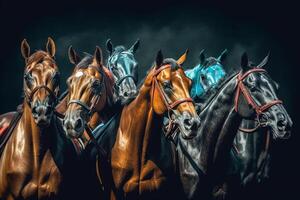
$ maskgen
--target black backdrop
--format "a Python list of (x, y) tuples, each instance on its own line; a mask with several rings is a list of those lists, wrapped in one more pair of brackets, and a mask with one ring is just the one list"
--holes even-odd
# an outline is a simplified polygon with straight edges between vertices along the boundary
[[(65, 1), (61, 0), (43, 1), (15, 1), (1, 0), (0, 14), (1, 26), (0, 36), (1, 98), (0, 113), (11, 111), (21, 102), (22, 82), (24, 63), (20, 53), (20, 43), (23, 38), (27, 38), (32, 50), (44, 49), (47, 37), (51, 36), (56, 42), (57, 48), (56, 58), (62, 75), (62, 88), (65, 88), (65, 80), (71, 72), (73, 66), (68, 62), (67, 49), (70, 44), (79, 52), (85, 51), (93, 53), (96, 44), (104, 49), (106, 38), (111, 38), (114, 44), (123, 44), (129, 48), (138, 37), (141, 41), (141, 47), (136, 55), (139, 65), (139, 74), (142, 78), (154, 60), (157, 50), (162, 49), (165, 56), (178, 58), (188, 47), (191, 51), (185, 67), (191, 67), (198, 63), (198, 56), (201, 49), (205, 49), (207, 55), (217, 56), (225, 47), (229, 50), (227, 67), (238, 67), (240, 56), (246, 50), (250, 58), (256, 63), (260, 62), (267, 53), (271, 52), (270, 60), (267, 68), (272, 77), (281, 84), (279, 97), (283, 99), (284, 103), (294, 122), (293, 135), (290, 140), (276, 142), (274, 149), (272, 176), (270, 183), (256, 193), (269, 199), (292, 199), (297, 193), (297, 181), (299, 177), (298, 151), (299, 138), (298, 131), (297, 116), (299, 97), (298, 93), (299, 68), (298, 64), (299, 46), (299, 36), (298, 25), (299, 13), (297, 6), (288, 1), (275, 2), (237, 1), (221, 1), (206, 2), (185, 0), (180, 2), (168, 1), (119, 1), (104, 2), (99, 0), (89, 1)], [(105, 58), (108, 53), (104, 50)]]

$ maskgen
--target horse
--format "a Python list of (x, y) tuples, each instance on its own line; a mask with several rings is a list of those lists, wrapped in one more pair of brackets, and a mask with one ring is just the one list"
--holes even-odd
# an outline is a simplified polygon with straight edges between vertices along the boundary
[[(72, 46), (69, 49), (69, 59), (71, 63), (75, 65), (74, 71), (67, 81), (68, 89), (68, 93), (63, 101), (65, 105), (64, 118), (63, 122), (66, 135), (70, 138), (76, 139), (81, 145), (81, 159), (82, 157), (81, 173), (85, 173), (85, 177), (95, 177), (85, 181), (89, 182), (89, 187), (92, 188), (91, 192), (96, 192), (95, 196), (105, 196), (105, 190), (108, 184), (105, 172), (106, 172), (106, 152), (102, 149), (97, 149), (97, 155), (91, 159), (85, 155), (87, 145), (95, 142), (94, 136), (91, 131), (99, 125), (99, 124), (104, 123), (111, 118), (113, 114), (119, 110), (119, 107), (115, 107), (113, 91), (113, 87), (115, 83), (113, 75), (102, 63), (102, 50), (97, 45), (93, 56), (89, 54), (85, 53), (85, 56), (81, 59)], [(101, 174), (95, 166), (96, 156), (101, 164), (102, 169)], [(101, 194), (97, 193), (98, 190)]]
[[(201, 112), (199, 116), (202, 123), (195, 138), (188, 140), (184, 139), (180, 134), (175, 137), (174, 141), (177, 146), (178, 164), (183, 189), (188, 199), (196, 199), (204, 196), (208, 198), (213, 187), (221, 183), (226, 175), (226, 171), (228, 167), (229, 153), (234, 139), (241, 123), (243, 119), (259, 120), (261, 126), (267, 126), (271, 131), (274, 138), (285, 138), (289, 136), (292, 123), (291, 119), (282, 105), (282, 101), (278, 100), (276, 93), (276, 84), (262, 67), (267, 63), (265, 58), (258, 66), (254, 67), (249, 65), (247, 53), (244, 53), (241, 59), (241, 71), (228, 76), (219, 86), (215, 94), (211, 94), (204, 104), (200, 108)], [(214, 195), (218, 195), (218, 191), (214, 191)], [(267, 114), (268, 118), (264, 119)]]
[(70, 177), (66, 170), (76, 161), (76, 155), (73, 146), (62, 131), (62, 126), (54, 111), (59, 91), (59, 71), (54, 59), (55, 51), (56, 50), (54, 41), (50, 38), (48, 38), (45, 51), (40, 50), (30, 55), (30, 47), (25, 38), (21, 44), (21, 51), (26, 63), (23, 86), (24, 96), (24, 100), (22, 106), (22, 112), (5, 146), (0, 158), (0, 199), (51, 199), (64, 197), (65, 191), (74, 186), (66, 181)]
[(107, 68), (111, 71), (113, 75), (115, 80), (114, 91), (114, 100), (115, 104), (119, 104), (124, 105), (129, 102), (136, 96), (137, 92), (137, 86), (136, 86), (138, 79), (138, 64), (134, 56), (134, 55), (139, 47), (141, 41), (137, 40), (128, 50), (123, 46), (119, 46), (113, 47), (111, 39), (107, 39), (106, 46), (108, 53), (109, 51), (109, 56), (107, 60)]
[(200, 53), (199, 60), (200, 58), (200, 63), (193, 68), (185, 71), (186, 75), (192, 80), (192, 85), (190, 93), (192, 98), (196, 101), (202, 97), (209, 90), (216, 87), (220, 81), (226, 74), (223, 65), (227, 56), (227, 51), (226, 49), (220, 54), (221, 55), (217, 58), (212, 57), (206, 58), (203, 49)]

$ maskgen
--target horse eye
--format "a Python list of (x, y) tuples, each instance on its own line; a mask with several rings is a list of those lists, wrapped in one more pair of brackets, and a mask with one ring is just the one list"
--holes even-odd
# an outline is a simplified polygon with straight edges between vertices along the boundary
[(33, 83), (33, 79), (34, 80), (31, 74), (29, 73), (25, 73), (24, 75), (24, 79), (28, 87), (31, 87)]
[(166, 89), (172, 89), (172, 86), (170, 81), (164, 81), (163, 83), (163, 87)]
[(101, 82), (98, 80), (94, 80), (92, 83), (92, 84), (91, 88), (93, 93), (96, 94), (100, 94), (101, 90)]

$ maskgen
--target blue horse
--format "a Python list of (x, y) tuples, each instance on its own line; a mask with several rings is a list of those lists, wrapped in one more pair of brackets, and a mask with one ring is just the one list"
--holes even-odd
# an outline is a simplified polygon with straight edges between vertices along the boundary
[(215, 88), (223, 77), (225, 77), (226, 73), (223, 67), (223, 63), (227, 55), (227, 50), (225, 49), (220, 55), (218, 58), (213, 57), (205, 58), (204, 50), (201, 51), (199, 56), (200, 60), (199, 64), (193, 68), (185, 71), (186, 75), (192, 80), (192, 85), (190, 93), (191, 96), (194, 100), (201, 99), (206, 92), (211, 88)]

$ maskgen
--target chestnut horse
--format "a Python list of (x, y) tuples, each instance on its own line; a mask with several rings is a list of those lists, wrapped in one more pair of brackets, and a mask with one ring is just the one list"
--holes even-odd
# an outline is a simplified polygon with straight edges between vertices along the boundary
[[(54, 112), (54, 110), (59, 90), (59, 73), (58, 68), (54, 60), (55, 50), (55, 42), (49, 37), (46, 47), (46, 51), (38, 51), (30, 56), (30, 48), (26, 40), (23, 40), (20, 48), (26, 64), (24, 75), (24, 84), (23, 88), (24, 94), (24, 98), (22, 114), (15, 127), (8, 141), (0, 158), (0, 199), (52, 199), (62, 195), (63, 177), (63, 173), (68, 166), (69, 159), (75, 158), (75, 152), (70, 142), (61, 131), (62, 127)], [(65, 179), (68, 174), (64, 174)]]

